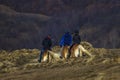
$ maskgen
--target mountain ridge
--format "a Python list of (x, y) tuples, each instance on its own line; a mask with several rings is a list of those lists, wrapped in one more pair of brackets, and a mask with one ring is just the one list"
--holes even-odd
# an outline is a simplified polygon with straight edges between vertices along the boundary
[[(28, 0), (23, 1), (13, 0), (14, 1), (8, 0), (0, 0), (0, 4), (4, 5), (8, 5), (7, 9), (3, 7), (7, 6), (3, 6), (1, 10), (2, 11), (6, 10), (6, 12), (2, 13), (0, 12), (1, 19), (0, 21), (1, 35), (2, 37), (0, 41), (2, 45), (1, 44), (1, 49), (9, 49), (8, 44), (12, 48), (14, 49), (16, 45), (17, 44), (12, 42), (20, 41), (19, 45), (21, 45), (22, 46), (17, 48), (41, 48), (41, 42), (44, 37), (48, 34), (50, 34), (54, 40), (53, 45), (58, 45), (60, 38), (63, 34), (66, 31), (70, 31), (72, 34), (77, 28), (80, 32), (80, 34), (83, 41), (87, 41), (91, 43), (96, 47), (115, 48), (120, 48), (119, 44), (120, 40), (119, 36), (120, 32), (119, 25), (120, 27), (120, 21), (119, 0), (113, 1), (115, 0), (86, 0), (88, 1), (81, 0), (77, 1), (73, 0), (66, 0), (68, 1), (62, 0), (56, 0), (58, 1), (53, 0), (36, 0), (39, 1), (34, 3), (37, 3), (36, 7), (32, 7), (35, 9), (35, 13), (31, 8), (31, 3), (33, 0), (28, 1)], [(57, 9), (55, 11), (52, 9), (56, 8), (55, 6), (61, 10)], [(40, 14), (44, 15), (44, 17), (39, 17)], [(19, 36), (23, 37), (16, 39), (15, 36), (19, 37)], [(110, 39), (109, 35), (113, 35)], [(90, 32), (87, 32), (87, 30), (88, 28)], [(46, 2), (50, 1), (50, 3)], [(95, 33), (99, 33), (98, 35)], [(96, 29), (93, 28), (96, 27)], [(98, 43), (101, 42), (101, 44)], [(15, 45), (14, 46), (14, 47), (11, 46)], [(24, 7), (27, 6), (29, 7)]]

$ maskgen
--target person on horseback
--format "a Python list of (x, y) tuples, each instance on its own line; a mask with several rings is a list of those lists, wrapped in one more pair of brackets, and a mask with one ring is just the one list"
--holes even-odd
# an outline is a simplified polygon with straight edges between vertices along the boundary
[(73, 34), (72, 41), (73, 39), (73, 42), (70, 48), (71, 49), (72, 48), (74, 44), (80, 44), (81, 42), (81, 38), (79, 34), (79, 31), (77, 30), (75, 30)]
[(79, 34), (79, 31), (77, 30), (75, 30), (73, 36), (72, 40), (73, 38), (73, 43), (69, 50), (70, 54), (69, 57), (79, 57), (80, 55), (80, 57), (84, 56), (83, 52), (84, 53), (91, 57), (88, 61), (88, 62), (91, 61), (94, 57), (94, 55), (93, 55), (79, 43), (81, 43), (81, 38)]
[(62, 37), (59, 44), (61, 48), (61, 57), (59, 58), (62, 58), (67, 59), (69, 54), (68, 51), (69, 53), (69, 46), (71, 46), (72, 42), (72, 35), (68, 32), (66, 32)]
[(70, 57), (72, 52), (71, 53), (71, 48), (72, 50), (74, 45), (79, 45), (81, 42), (81, 38), (79, 34), (79, 31), (77, 30), (75, 30), (73, 34), (72, 41), (73, 39), (72, 44), (69, 49), (69, 53), (70, 53), (68, 57)]
[(68, 45), (66, 46), (70, 46), (72, 43), (72, 37), (70, 33), (68, 32), (66, 32), (62, 37), (59, 44), (60, 44), (60, 47)]
[(79, 34), (79, 31), (77, 30), (75, 30), (73, 37), (73, 45), (76, 44), (80, 44), (81, 42), (81, 38)]
[(51, 50), (52, 42), (50, 35), (47, 36), (43, 39), (42, 44), (43, 47), (39, 56), (38, 62), (41, 62), (43, 53), (45, 50)]

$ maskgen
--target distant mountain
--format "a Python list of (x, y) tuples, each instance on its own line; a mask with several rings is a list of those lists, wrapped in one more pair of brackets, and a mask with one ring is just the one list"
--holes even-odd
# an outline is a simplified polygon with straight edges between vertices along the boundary
[[(40, 48), (41, 46), (41, 42), (42, 38), (46, 36), (47, 34), (51, 34), (52, 38), (54, 38), (54, 44), (58, 44), (59, 41), (61, 36), (62, 36), (65, 31), (69, 31), (73, 34), (73, 31), (77, 29), (81, 31), (80, 32), (82, 39), (92, 43), (95, 47), (115, 48), (119, 48), (120, 46), (118, 45), (120, 41), (120, 27), (119, 29), (120, 23), (120, 1), (118, 0), (0, 0), (0, 4), (2, 4), (0, 7), (0, 44), (1, 42), (0, 48), (2, 49), (17, 48)], [(14, 35), (21, 38), (12, 38)], [(16, 47), (19, 43), (20, 45)], [(15, 44), (14, 46), (12, 45)]]
[[(39, 14), (34, 14), (24, 13), (20, 13), (16, 12), (8, 7), (1, 5), (0, 6), (0, 42), (1, 46), (0, 44), (0, 49), (9, 49), (26, 48), (34, 48), (34, 47), (40, 48), (38, 47), (40, 42), (37, 40), (40, 40), (40, 35), (42, 38), (42, 34), (46, 34), (45, 33), (41, 33), (42, 29), (43, 31), (44, 25), (46, 25), (51, 18), (51, 17)], [(34, 45), (35, 43), (35, 46)]]
[[(114, 9), (114, 10), (118, 10), (120, 5), (118, 4), (120, 4), (119, 0), (0, 0), (0, 4), (3, 4), (7, 6), (11, 6), (9, 7), (19, 12), (24, 12), (39, 13), (43, 13), (49, 15), (54, 15), (67, 12), (70, 11), (76, 10), (80, 10), (80, 12), (86, 11), (84, 10), (87, 9), (87, 11), (94, 12), (97, 10), (98, 12), (99, 10), (103, 12), (109, 11)], [(116, 6), (116, 9), (115, 8)]]

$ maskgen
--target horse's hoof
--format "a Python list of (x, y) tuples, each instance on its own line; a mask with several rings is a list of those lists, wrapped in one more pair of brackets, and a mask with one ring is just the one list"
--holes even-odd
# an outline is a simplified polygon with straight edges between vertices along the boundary
[(39, 63), (41, 63), (41, 60), (38, 60)]

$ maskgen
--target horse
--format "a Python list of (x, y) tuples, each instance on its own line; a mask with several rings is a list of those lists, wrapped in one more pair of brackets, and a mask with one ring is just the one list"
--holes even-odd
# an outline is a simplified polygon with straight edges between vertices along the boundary
[(54, 52), (50, 50), (45, 50), (43, 53), (42, 58), (42, 62), (50, 62), (59, 61), (61, 58), (60, 59), (61, 55), (62, 54)]
[(71, 46), (66, 46), (68, 45), (64, 46), (59, 50), (61, 51), (55, 52), (54, 52), (50, 50), (45, 50), (43, 53), (42, 58), (42, 62), (50, 62), (57, 61), (65, 59), (67, 59), (70, 54), (69, 53), (69, 47)]
[(46, 50), (43, 52), (42, 61), (43, 62), (50, 62), (57, 61), (70, 58), (75, 57), (82, 57), (84, 52), (86, 54), (91, 58), (87, 61), (91, 61), (92, 60), (94, 56), (80, 44), (75, 44), (70, 47), (71, 46), (63, 46), (59, 52), (54, 52), (50, 50)]
[(61, 57), (65, 59), (69, 59), (68, 58), (70, 54), (69, 53), (69, 48), (71, 47), (66, 45), (62, 47), (60, 53), (61, 53)]
[(91, 57), (92, 57), (92, 54), (87, 50), (80, 44), (73, 44), (70, 49), (70, 57), (82, 57), (84, 52), (86, 54)]
[(73, 44), (70, 48), (70, 57), (79, 57), (80, 55), (80, 50), (78, 46), (78, 44)]
[(95, 56), (93, 55), (80, 44), (75, 44), (71, 46), (70, 51), (70, 57), (74, 57), (72, 58), (78, 57), (82, 57), (84, 52), (86, 54), (91, 58), (88, 58), (86, 62), (88, 63), (93, 60)]

